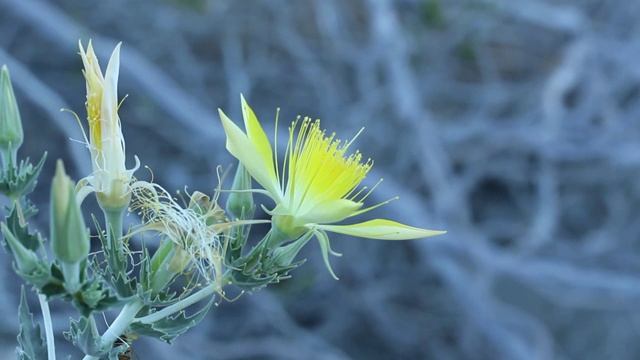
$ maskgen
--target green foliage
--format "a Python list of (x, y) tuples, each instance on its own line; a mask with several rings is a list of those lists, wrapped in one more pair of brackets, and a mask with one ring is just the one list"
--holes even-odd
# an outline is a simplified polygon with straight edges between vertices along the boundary
[(38, 252), (42, 250), (44, 242), (39, 232), (36, 231), (30, 232), (28, 226), (23, 226), (20, 224), (19, 211), (17, 206), (14, 206), (10, 213), (6, 218), (6, 224), (8, 228), (11, 232), (21, 243), (24, 247), (34, 252)]
[(128, 268), (130, 264), (128, 258), (119, 249), (120, 244), (114, 241), (109, 242), (100, 227), (100, 225), (95, 217), (93, 217), (94, 223), (98, 232), (98, 237), (101, 243), (107, 265), (102, 268), (100, 263), (95, 258), (92, 262), (94, 272), (100, 276), (112, 289), (120, 300), (125, 301), (133, 298), (137, 290), (136, 279), (130, 276), (131, 271)]
[(273, 249), (268, 247), (274, 233), (271, 231), (254, 247), (244, 256), (242, 253), (249, 232), (241, 228), (237, 228), (232, 231), (230, 247), (227, 252), (227, 256), (228, 276), (231, 280), (233, 284), (244, 290), (253, 291), (259, 290), (271, 283), (276, 283), (281, 281), (290, 277), (289, 272), (304, 263), (304, 260), (296, 263), (292, 263), (294, 258), (285, 254), (290, 254), (297, 241), (287, 246), (282, 250)]
[(36, 186), (38, 177), (41, 171), (47, 156), (46, 151), (40, 161), (34, 166), (30, 163), (28, 158), (20, 162), (19, 166), (15, 167), (12, 163), (0, 173), (0, 192), (12, 200), (15, 201), (32, 192)]
[(29, 311), (24, 290), (24, 285), (21, 288), (21, 296), (18, 310), (19, 322), (19, 334), (17, 338), (19, 345), (16, 350), (16, 353), (19, 360), (38, 360), (47, 358), (47, 347), (41, 335), (40, 325), (33, 323), (33, 316)]
[(112, 348), (103, 346), (100, 335), (93, 320), (82, 316), (78, 321), (71, 319), (70, 324), (70, 331), (64, 333), (65, 338), (70, 341), (79, 348), (84, 351), (85, 354), (100, 357), (108, 354), (110, 349)]
[[(186, 315), (185, 311), (181, 311), (175, 316), (170, 316), (149, 324), (144, 324), (139, 322), (135, 322), (130, 325), (130, 329), (137, 334), (149, 336), (159, 339), (170, 344), (174, 339), (196, 325), (204, 318), (214, 301), (213, 297), (204, 307), (190, 316)], [(147, 315), (153, 313), (152, 309), (147, 307)]]
[(112, 294), (111, 289), (100, 279), (96, 278), (92, 278), (82, 283), (81, 289), (76, 293), (71, 296), (71, 302), (82, 316), (90, 316), (91, 313), (104, 311), (114, 307), (123, 305), (125, 302)]

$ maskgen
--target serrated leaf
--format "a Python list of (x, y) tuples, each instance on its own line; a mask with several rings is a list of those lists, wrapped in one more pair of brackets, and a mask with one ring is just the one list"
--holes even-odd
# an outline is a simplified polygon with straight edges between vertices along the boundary
[(113, 307), (125, 303), (116, 296), (112, 296), (109, 288), (100, 280), (94, 278), (84, 283), (82, 289), (72, 297), (72, 303), (82, 316), (88, 317), (92, 312), (103, 311)]
[(38, 164), (34, 166), (30, 163), (28, 159), (20, 161), (18, 168), (11, 163), (8, 169), (0, 173), (0, 193), (4, 194), (9, 198), (15, 200), (20, 198), (33, 191), (37, 183), (37, 180), (48, 154), (45, 152)]
[(95, 217), (93, 217), (94, 223), (98, 232), (98, 236), (101, 242), (107, 264), (105, 268), (100, 268), (96, 261), (92, 262), (94, 272), (100, 274), (103, 279), (112, 287), (119, 299), (124, 301), (133, 297), (136, 293), (137, 285), (137, 281), (134, 277), (130, 277), (127, 268), (129, 265), (128, 257), (120, 253), (117, 248), (117, 242), (111, 242), (110, 245), (100, 227), (99, 223)]
[(99, 223), (95, 217), (93, 217), (94, 223), (98, 232), (98, 236), (101, 243), (105, 258), (107, 261), (107, 269), (111, 272), (113, 277), (119, 274), (129, 277), (128, 276), (127, 268), (129, 264), (128, 259), (123, 253), (119, 251), (119, 246), (118, 242), (109, 242), (107, 239), (105, 234), (102, 230)]
[(64, 337), (82, 350), (85, 354), (98, 357), (106, 355), (110, 349), (110, 346), (108, 349), (102, 346), (102, 341), (100, 335), (95, 327), (88, 318), (81, 317), (78, 321), (71, 319), (70, 324), (70, 332), (64, 332)]
[(38, 360), (47, 358), (47, 346), (41, 335), (41, 329), (39, 324), (33, 324), (33, 316), (29, 311), (28, 305), (26, 301), (24, 286), (21, 286), (21, 297), (18, 311), (19, 319), (19, 334), (17, 338), (19, 343), (19, 346), (16, 350), (18, 358), (26, 360)]
[[(171, 305), (175, 303), (179, 300), (176, 296), (176, 292), (169, 289), (171, 288), (167, 288), (160, 292), (156, 293), (152, 290), (145, 290), (141, 284), (138, 284), (138, 288), (137, 295), (140, 300), (147, 306), (167, 306)], [(187, 291), (180, 295), (186, 296), (188, 293)]]
[(170, 344), (176, 337), (182, 334), (197, 324), (203, 319), (214, 302), (215, 298), (212, 298), (207, 305), (189, 317), (184, 311), (180, 311), (179, 314), (173, 317), (170, 316), (150, 324), (145, 324), (137, 322), (131, 324), (129, 327), (132, 331), (138, 334), (153, 337), (161, 340)]
[[(36, 252), (42, 249), (44, 243), (41, 236), (39, 232), (35, 231), (31, 233), (27, 225), (23, 226), (20, 223), (20, 221), (17, 207), (14, 207), (6, 219), (7, 226), (18, 241), (26, 248), (34, 252)], [(11, 253), (10, 249), (5, 245), (5, 249), (10, 253)]]
[[(47, 287), (49, 292), (53, 295), (52, 288), (57, 287), (56, 283), (61, 286), (63, 285), (60, 283), (50, 275), (49, 269), (43, 264), (39, 263), (36, 269), (29, 274), (25, 273), (14, 267), (14, 271), (22, 278), (35, 287), (39, 292), (44, 293), (43, 290)], [(49, 299), (50, 296), (51, 295), (45, 293)]]
[[(138, 298), (142, 300), (145, 305), (150, 306), (168, 306), (174, 304), (179, 300), (176, 296), (176, 292), (171, 290), (169, 287), (178, 277), (178, 273), (166, 284), (166, 288), (159, 292), (156, 292), (152, 284), (153, 279), (151, 276), (153, 266), (157, 272), (160, 265), (155, 265), (143, 243), (142, 249), (142, 259), (140, 265), (140, 280), (137, 287), (137, 292)], [(182, 296), (186, 296), (190, 290), (185, 289), (181, 295)]]

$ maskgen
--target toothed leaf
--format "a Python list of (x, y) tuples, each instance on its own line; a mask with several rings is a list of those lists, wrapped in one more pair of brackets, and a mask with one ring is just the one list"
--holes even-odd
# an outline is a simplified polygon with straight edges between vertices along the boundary
[(47, 346), (41, 335), (40, 324), (33, 324), (33, 316), (29, 311), (24, 289), (22, 285), (21, 292), (21, 297), (18, 311), (19, 319), (19, 334), (17, 338), (19, 343), (19, 345), (16, 350), (17, 355), (20, 360), (38, 360), (47, 358)]

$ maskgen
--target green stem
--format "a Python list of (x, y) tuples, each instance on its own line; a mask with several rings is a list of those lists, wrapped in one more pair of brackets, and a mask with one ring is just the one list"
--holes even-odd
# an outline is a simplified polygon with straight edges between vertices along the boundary
[[(105, 225), (107, 229), (107, 243), (110, 249), (113, 243), (113, 242), (117, 242), (121, 238), (123, 233), (122, 228), (123, 218), (124, 214), (124, 210), (111, 210), (103, 209), (105, 220)], [(122, 249), (121, 243), (118, 247), (119, 250), (123, 250)]]
[(210, 284), (197, 292), (172, 305), (152, 314), (139, 318), (135, 319), (135, 321), (145, 324), (149, 324), (155, 322), (164, 318), (172, 314), (182, 310), (213, 294), (216, 290), (216, 286), (214, 284)]
[(40, 304), (43, 317), (45, 332), (47, 349), (48, 353), (48, 360), (56, 360), (55, 349), (55, 342), (51, 317), (50, 311), (47, 300), (45, 295), (39, 294), (38, 293), (38, 297)]
[[(126, 329), (134, 320), (136, 315), (144, 305), (140, 300), (134, 300), (123, 307), (120, 313), (101, 337), (103, 346), (107, 347), (112, 344), (124, 333)], [(94, 360), (98, 359), (97, 357), (86, 355), (82, 360)]]

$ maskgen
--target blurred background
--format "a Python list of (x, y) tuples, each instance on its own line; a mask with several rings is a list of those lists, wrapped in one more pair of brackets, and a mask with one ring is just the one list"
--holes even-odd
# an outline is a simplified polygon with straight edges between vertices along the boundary
[[(364, 128), (356, 143), (361, 152), (376, 161), (367, 184), (385, 178), (369, 200), (371, 204), (399, 195), (399, 199), (372, 214), (427, 228), (449, 230), (445, 236), (405, 242), (387, 242), (332, 236), (332, 247), (345, 255), (330, 260), (340, 280), (335, 282), (324, 268), (317, 243), (309, 243), (301, 256), (309, 259), (288, 281), (231, 302), (222, 301), (201, 324), (168, 346), (155, 340), (137, 340), (132, 347), (142, 359), (636, 359), (640, 357), (640, 153), (640, 2), (593, 0), (570, 1), (488, 0), (313, 0), (307, 1), (141, 0), (136, 1), (0, 0), (0, 62), (9, 65), (27, 136), (20, 154), (37, 160), (46, 149), (50, 154), (34, 201), (42, 208), (33, 225), (47, 231), (48, 184), (57, 158), (62, 158), (75, 180), (90, 174), (89, 154), (82, 144), (78, 121), (64, 107), (85, 118), (85, 91), (77, 42), (91, 39), (104, 68), (116, 42), (122, 41), (120, 96), (129, 95), (120, 109), (129, 162), (135, 153), (166, 189), (214, 192), (217, 165), (227, 168), (235, 163), (224, 149), (224, 135), (215, 109), (222, 108), (233, 120), (241, 121), (239, 94), (243, 93), (270, 134), (278, 106), (283, 136), (287, 122), (300, 114), (322, 119), (324, 128), (345, 140)], [(11, 359), (16, 344), (18, 283), (7, 254), (1, 254), (0, 356)], [(65, 304), (53, 303), (57, 332), (67, 331), (70, 312)], [(72, 347), (58, 340), (59, 353), (77, 355)], [(142, 168), (136, 176), (148, 180), (151, 174)]]

